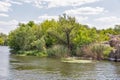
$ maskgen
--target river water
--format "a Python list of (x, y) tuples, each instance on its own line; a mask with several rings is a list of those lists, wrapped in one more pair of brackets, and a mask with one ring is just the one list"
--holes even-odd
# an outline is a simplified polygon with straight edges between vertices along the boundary
[(20, 56), (10, 55), (8, 47), (0, 47), (0, 80), (120, 80), (120, 62), (113, 62), (105, 61), (92, 63), (86, 64), (78, 64), (62, 63), (60, 59), (44, 58), (28, 56), (26, 57)]

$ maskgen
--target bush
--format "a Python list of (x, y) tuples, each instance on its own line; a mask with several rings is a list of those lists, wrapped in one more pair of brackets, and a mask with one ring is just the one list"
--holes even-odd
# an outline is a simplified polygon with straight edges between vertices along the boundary
[(113, 48), (111, 47), (105, 47), (105, 50), (103, 52), (104, 59), (108, 59), (110, 53)]
[(47, 52), (48, 56), (53, 57), (51, 56), (58, 57), (66, 57), (68, 54), (68, 50), (65, 46), (61, 45), (56, 45), (52, 47), (48, 49), (47, 48)]
[(86, 45), (80, 48), (77, 48), (76, 51), (76, 55), (88, 58), (91, 58), (95, 60), (100, 60), (108, 58), (108, 56), (110, 52), (112, 49), (110, 46), (107, 46), (103, 44), (89, 44), (91, 45)]
[(80, 57), (84, 55), (81, 47), (77, 47), (76, 50), (76, 56)]
[(46, 49), (46, 45), (44, 44), (46, 44), (43, 36), (42, 38), (32, 42), (31, 44), (35, 49), (36, 47), (36, 50), (40, 51), (44, 51)]

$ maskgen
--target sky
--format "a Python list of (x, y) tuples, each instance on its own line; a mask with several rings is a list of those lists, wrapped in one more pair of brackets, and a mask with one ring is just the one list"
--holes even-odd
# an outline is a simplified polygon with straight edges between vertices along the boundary
[(53, 18), (53, 19), (58, 20), (58, 16), (64, 14), (64, 13), (70, 16), (76, 17), (77, 22), (78, 22), (81, 24), (89, 25), (91, 27), (96, 27), (97, 29), (101, 29), (112, 28), (116, 25), (119, 25), (120, 23), (120, 5), (120, 0), (0, 0), (0, 32), (7, 34), (12, 30), (13, 30), (18, 27), (18, 23), (26, 23), (29, 21), (34, 21), (37, 23), (39, 23), (47, 19), (49, 19), (49, 20)]

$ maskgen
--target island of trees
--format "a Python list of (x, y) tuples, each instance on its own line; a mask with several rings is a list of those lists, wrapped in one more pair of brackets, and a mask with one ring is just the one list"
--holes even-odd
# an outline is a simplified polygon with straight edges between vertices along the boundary
[[(65, 15), (59, 16), (59, 17), (58, 21), (54, 20), (55, 19), (50, 20), (46, 20), (41, 23), (37, 24), (32, 21), (29, 21), (29, 22), (25, 24), (23, 23), (19, 23), (19, 27), (16, 29), (10, 32), (7, 39), (9, 45), (11, 49), (11, 52), (14, 54), (26, 56), (28, 55), (37, 56), (56, 57), (60, 57), (58, 58), (65, 57), (69, 57), (73, 56), (78, 57), (88, 58), (96, 60), (108, 59), (109, 54), (113, 48), (109, 46), (108, 42), (110, 38), (108, 34), (116, 35), (120, 34), (120, 26), (118, 25), (117, 25), (113, 28), (111, 28), (99, 30), (94, 27), (90, 28), (89, 26), (81, 24), (76, 21), (75, 17), (68, 16), (64, 14)], [(3, 42), (6, 42), (6, 36), (4, 37), (0, 36), (0, 43), (1, 45), (6, 44)]]

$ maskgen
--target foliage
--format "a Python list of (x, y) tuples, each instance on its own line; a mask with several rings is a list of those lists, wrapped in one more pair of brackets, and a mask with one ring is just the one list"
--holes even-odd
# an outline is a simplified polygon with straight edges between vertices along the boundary
[(80, 46), (91, 43), (96, 41), (97, 37), (97, 34), (96, 29), (92, 28), (91, 29), (83, 26), (81, 26), (77, 33), (75, 38), (74, 39), (75, 44), (78, 46)]
[(27, 50), (28, 50), (32, 49), (31, 44), (30, 46), (31, 42), (33, 42), (35, 40), (34, 31), (33, 33), (32, 26), (27, 25), (29, 24), (24, 25), (26, 24), (20, 24), (18, 28), (10, 33), (9, 35), (9, 39), (8, 42), (9, 40), (9, 45), (11, 48), (19, 51), (20, 50), (24, 50), (22, 51)]
[(0, 45), (7, 45), (7, 35), (2, 33), (0, 33)]
[(44, 51), (46, 47), (45, 46), (45, 41), (43, 36), (42, 38), (32, 42), (31, 44), (35, 49), (36, 47), (36, 50), (40, 51)]
[(107, 41), (109, 40), (109, 38), (108, 34), (114, 34), (112, 35), (120, 34), (113, 29), (111, 28), (107, 28), (109, 29), (104, 30), (106, 29), (98, 30), (98, 35), (97, 40), (98, 42)]
[(72, 34), (73, 36), (72, 31), (77, 27), (76, 24), (77, 24), (75, 18), (73, 17), (67, 16), (64, 14), (63, 16), (59, 16), (58, 26), (57, 27), (53, 27), (51, 31), (50, 29), (49, 32), (50, 35), (55, 37), (58, 41), (60, 43), (66, 46), (67, 46), (68, 50), (69, 50), (69, 54), (71, 54), (71, 52), (73, 48), (72, 49), (73, 45), (73, 41), (71, 40), (72, 38)]
[(52, 56), (57, 57), (67, 57), (68, 51), (68, 50), (65, 46), (61, 45), (56, 45), (52, 47), (48, 49), (47, 48), (47, 52), (48, 56), (54, 57)]
[(41, 34), (45, 36), (44, 37), (46, 43), (46, 47), (50, 47), (51, 46), (55, 43), (56, 43), (56, 40), (53, 36), (49, 35), (48, 31), (49, 33), (49, 30), (53, 29), (51, 28), (56, 28), (58, 25), (57, 20), (56, 22), (53, 18), (52, 20), (46, 20), (40, 24), (41, 30)]
[(120, 25), (115, 25), (114, 31), (119, 34), (120, 34)]
[(104, 59), (107, 59), (110, 53), (113, 49), (112, 47), (108, 46), (106, 46), (104, 51), (103, 52)]
[[(8, 43), (11, 49), (21, 54), (38, 56), (42, 55), (43, 56), (54, 56), (58, 57), (75, 56), (80, 56), (91, 57), (94, 59), (103, 59), (103, 58), (108, 56), (108, 54), (111, 49), (107, 47), (107, 48), (101, 45), (94, 45), (97, 43), (110, 40), (108, 34), (120, 34), (119, 30), (120, 30), (119, 24), (117, 27), (116, 25), (114, 29), (111, 28), (107, 29), (98, 30), (95, 28), (90, 28), (89, 26), (81, 24), (76, 21), (75, 17), (68, 16), (64, 14), (61, 17), (60, 15), (58, 21), (53, 20), (55, 19), (50, 20), (46, 20), (41, 23), (39, 23), (37, 24), (32, 21), (29, 22), (25, 24), (23, 23), (19, 23), (18, 28), (10, 32), (10, 33), (8, 36)], [(1, 38), (0, 36), (0, 44), (2, 44), (6, 42), (7, 38)]]
[(107, 58), (109, 54), (112, 49), (110, 46), (106, 46), (102, 44), (99, 44), (95, 43), (97, 44), (92, 44), (84, 46), (81, 48), (80, 49), (81, 52), (79, 53), (77, 53), (77, 55), (87, 57), (85, 58), (90, 58), (95, 60), (99, 60), (106, 59)]
[(3, 45), (4, 43), (4, 41), (1, 37), (0, 39), (0, 45)]

